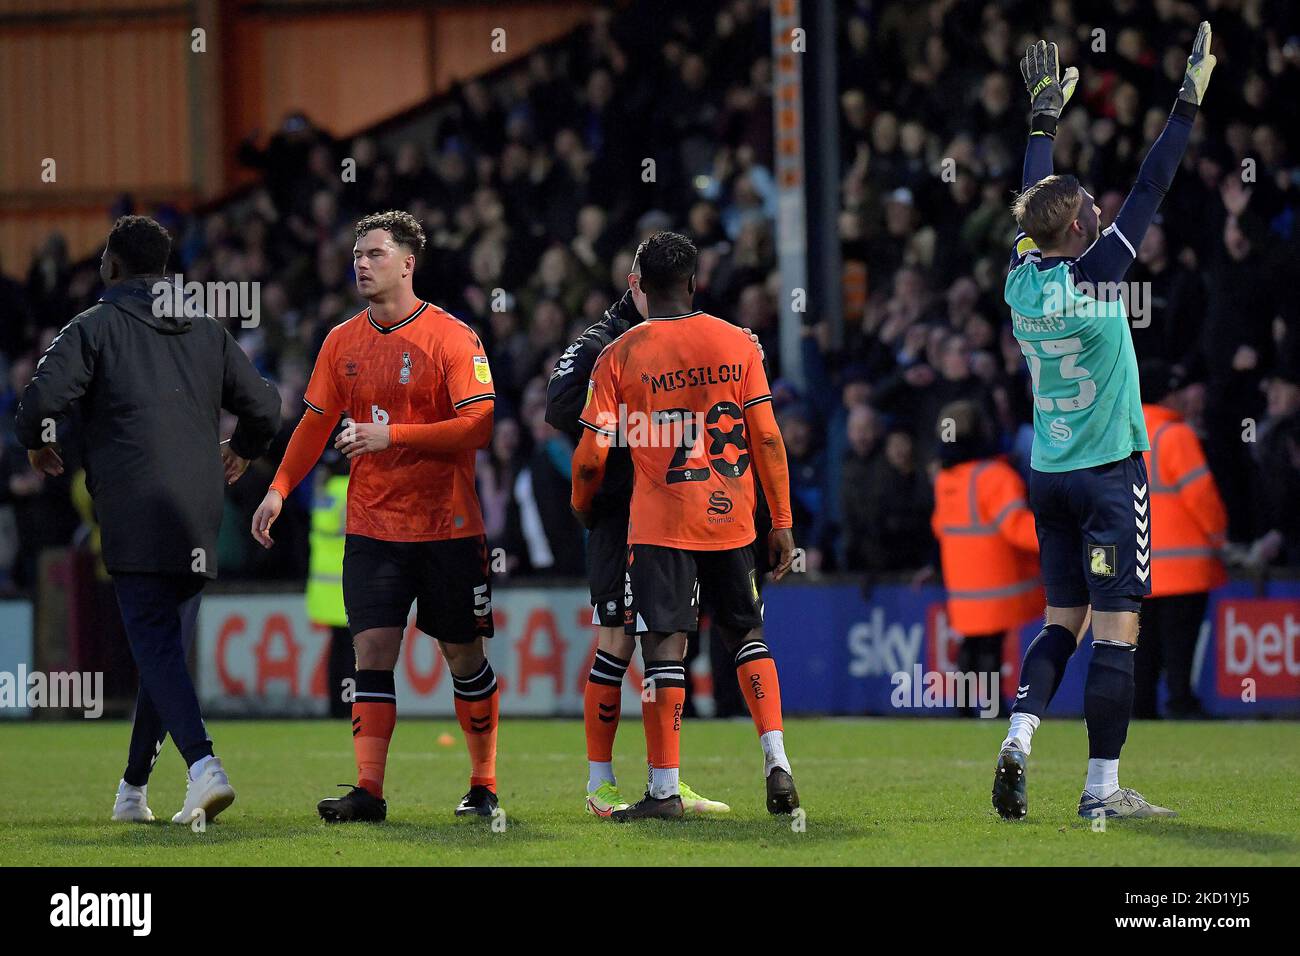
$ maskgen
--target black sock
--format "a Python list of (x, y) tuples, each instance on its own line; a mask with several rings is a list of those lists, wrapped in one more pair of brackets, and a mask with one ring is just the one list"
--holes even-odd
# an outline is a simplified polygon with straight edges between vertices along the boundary
[(1134, 645), (1116, 642), (1093, 641), (1091, 662), (1085, 682), (1084, 709), (1089, 741), (1089, 759), (1118, 759), (1127, 735), (1134, 695)]
[(1077, 645), (1075, 635), (1062, 625), (1050, 624), (1043, 628), (1028, 648), (1022, 663), (1016, 700), (1011, 713), (1023, 713), (1042, 717), (1060, 685), (1067, 664)]

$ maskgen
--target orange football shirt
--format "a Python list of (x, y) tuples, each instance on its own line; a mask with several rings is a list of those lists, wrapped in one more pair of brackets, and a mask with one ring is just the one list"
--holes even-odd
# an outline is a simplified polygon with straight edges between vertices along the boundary
[[(436, 306), (423, 302), (407, 319), (386, 328), (373, 320), (368, 309), (334, 328), (326, 337), (305, 394), (306, 404), (326, 416), (345, 415), (358, 423), (421, 424), (450, 420), (466, 405), (495, 399), (490, 367), (478, 336), (467, 325)], [(485, 533), (475, 486), (475, 450), (438, 453), (391, 447), (380, 452), (362, 455), (352, 460), (347, 505), (346, 532), (389, 541), (426, 541), (476, 536)]]
[(586, 405), (578, 421), (608, 440), (628, 445), (635, 468), (628, 541), (634, 544), (651, 544), (693, 550), (723, 550), (748, 545), (755, 540), (756, 475), (747, 437), (743, 410), (772, 398), (759, 352), (740, 328), (700, 311), (681, 316), (650, 319), (630, 329), (604, 349), (593, 368)]

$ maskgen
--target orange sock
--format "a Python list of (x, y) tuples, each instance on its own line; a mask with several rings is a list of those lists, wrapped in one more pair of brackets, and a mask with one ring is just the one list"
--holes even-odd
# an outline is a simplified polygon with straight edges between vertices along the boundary
[(382, 799), (387, 756), (396, 721), (396, 709), (394, 675), (392, 671), (361, 670), (356, 672), (356, 688), (352, 710), (354, 750), (358, 771), (357, 786)]
[(499, 692), (494, 672), (486, 659), (476, 676), (464, 679), (453, 676), (453, 686), (456, 712), (465, 737), (471, 762), (470, 786), (485, 786), (496, 792), (496, 758), (499, 709)]
[(769, 732), (783, 730), (780, 690), (776, 666), (768, 647), (761, 641), (747, 641), (736, 654), (738, 683), (747, 703), (754, 723), (760, 736)]
[(652, 682), (652, 699), (648, 701), (643, 698), (643, 720), (645, 724), (649, 764), (652, 771), (669, 769), (676, 770), (680, 765), (680, 734), (685, 697), (685, 668), (681, 661), (665, 660), (646, 663), (646, 680)]
[(587, 757), (590, 762), (601, 763), (612, 763), (612, 750), (621, 713), (622, 683), (629, 661), (597, 649), (584, 694), (584, 724), (587, 742)]
[(646, 744), (647, 762), (647, 773), (653, 766), (654, 755), (659, 751), (659, 727), (652, 702), (646, 699), (643, 688), (642, 706), (642, 720)]

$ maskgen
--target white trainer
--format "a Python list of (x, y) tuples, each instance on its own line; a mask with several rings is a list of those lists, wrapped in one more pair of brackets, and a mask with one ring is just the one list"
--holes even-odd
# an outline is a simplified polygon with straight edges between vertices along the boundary
[(1122, 787), (1103, 800), (1085, 790), (1081, 796), (1078, 809), (1079, 816), (1088, 819), (1099, 817), (1113, 818), (1118, 817), (1140, 819), (1156, 817), (1176, 817), (1177, 813), (1172, 810), (1150, 803), (1138, 791)]
[(187, 775), (187, 789), (185, 801), (181, 811), (172, 817), (172, 823), (189, 825), (201, 814), (205, 823), (214, 820), (217, 815), (231, 805), (235, 799), (235, 792), (218, 757), (212, 756), (196, 779), (189, 780)]
[(126, 822), (147, 823), (155, 821), (154, 814), (147, 805), (147, 786), (136, 787), (121, 779), (118, 789), (111, 819), (116, 822)]

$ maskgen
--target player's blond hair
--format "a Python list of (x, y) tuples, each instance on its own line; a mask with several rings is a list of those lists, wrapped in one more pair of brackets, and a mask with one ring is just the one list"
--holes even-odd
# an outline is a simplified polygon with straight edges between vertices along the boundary
[(1013, 203), (1011, 210), (1019, 229), (1035, 241), (1040, 249), (1056, 247), (1064, 238), (1067, 230), (1078, 216), (1082, 200), (1080, 183), (1074, 175), (1053, 175), (1046, 177), (1023, 191)]

